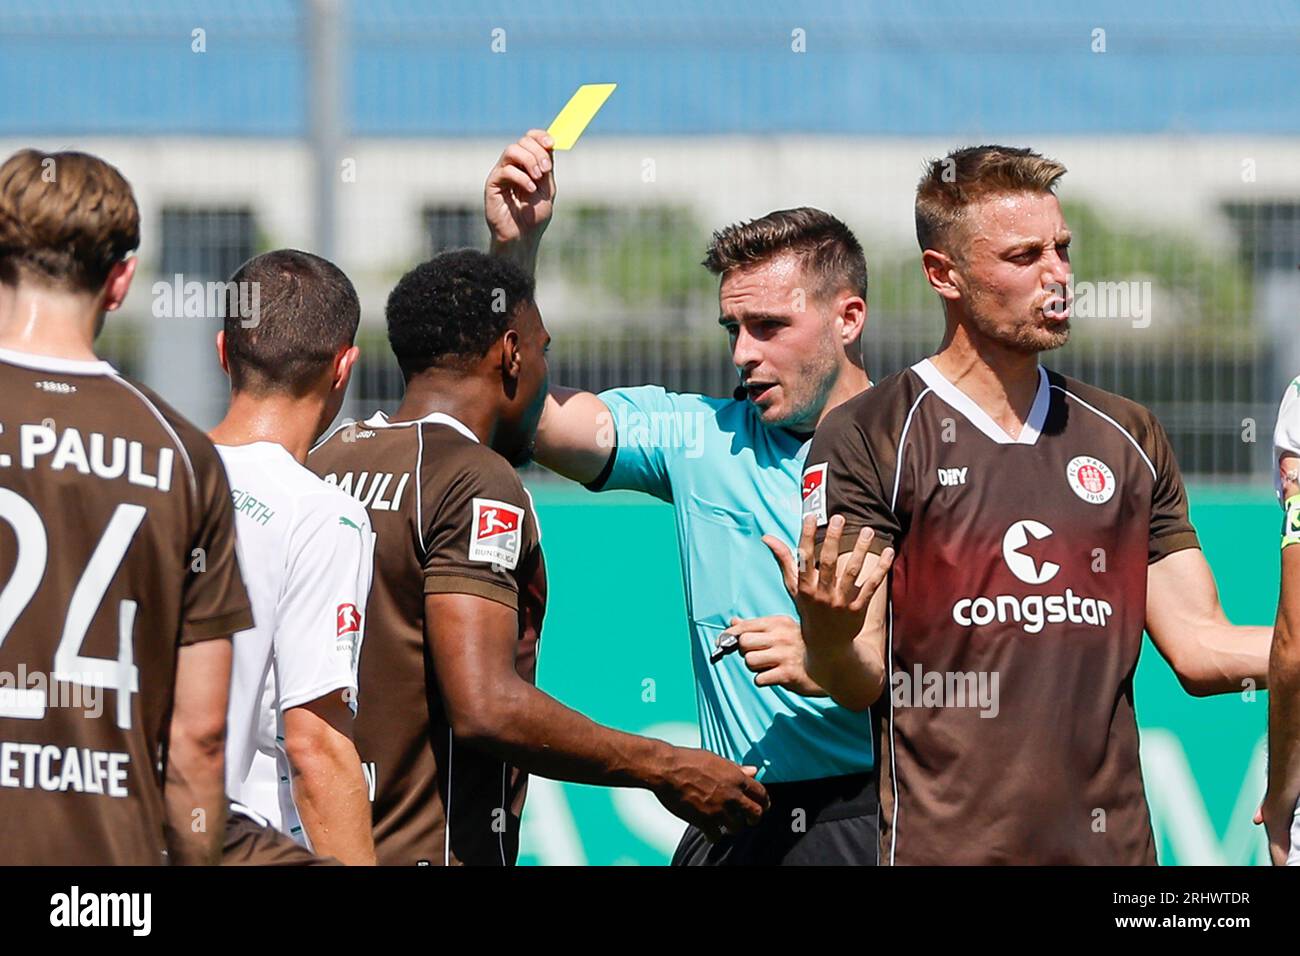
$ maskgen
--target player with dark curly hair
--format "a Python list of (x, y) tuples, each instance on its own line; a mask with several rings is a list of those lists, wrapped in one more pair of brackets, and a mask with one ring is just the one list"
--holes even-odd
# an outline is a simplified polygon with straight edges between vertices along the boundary
[(536, 304), (532, 279), (511, 263), (465, 249), (440, 255), (405, 274), (386, 304), (389, 340), (406, 382), (405, 396), (393, 418), (380, 413), (359, 425), (342, 426), (310, 454), (308, 466), (367, 506), (377, 539), (375, 578), (359, 681), (365, 705), (358, 713), (355, 738), (373, 784), (376, 851), (380, 864), (513, 864), (527, 771), (579, 783), (646, 788), (675, 814), (713, 834), (743, 828), (761, 817), (768, 800), (753, 771), (702, 750), (681, 748), (598, 725), (535, 688), (535, 663), (547, 589), (537, 516), (514, 466), (529, 459), (547, 390), (547, 334)]

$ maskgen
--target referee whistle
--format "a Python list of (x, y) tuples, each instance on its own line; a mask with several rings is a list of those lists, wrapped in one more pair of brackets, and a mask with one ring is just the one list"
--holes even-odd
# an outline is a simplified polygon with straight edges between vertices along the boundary
[(710, 656), (710, 662), (715, 664), (728, 654), (739, 650), (739, 640), (737, 636), (733, 634), (724, 633), (719, 636), (715, 644), (715, 648)]

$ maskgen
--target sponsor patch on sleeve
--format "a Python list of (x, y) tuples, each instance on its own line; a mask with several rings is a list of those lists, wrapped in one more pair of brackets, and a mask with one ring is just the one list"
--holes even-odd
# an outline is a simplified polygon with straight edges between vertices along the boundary
[(352, 655), (355, 651), (362, 626), (362, 614), (354, 603), (342, 603), (337, 606), (336, 613), (336, 651)]
[(497, 500), (475, 497), (472, 502), (473, 510), (473, 523), (468, 555), (469, 560), (489, 563), (504, 569), (516, 569), (520, 557), (524, 512), (522, 508)]
[(808, 467), (804, 471), (802, 481), (802, 515), (816, 514), (818, 526), (826, 524), (828, 520), (826, 491), (827, 463), (820, 463)]

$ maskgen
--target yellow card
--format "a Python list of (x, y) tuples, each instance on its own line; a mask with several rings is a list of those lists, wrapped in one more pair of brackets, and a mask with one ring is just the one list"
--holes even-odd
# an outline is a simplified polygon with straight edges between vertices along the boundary
[(572, 148), (608, 98), (616, 88), (617, 84), (585, 84), (580, 86), (551, 124), (547, 131), (554, 140), (554, 150), (568, 150)]

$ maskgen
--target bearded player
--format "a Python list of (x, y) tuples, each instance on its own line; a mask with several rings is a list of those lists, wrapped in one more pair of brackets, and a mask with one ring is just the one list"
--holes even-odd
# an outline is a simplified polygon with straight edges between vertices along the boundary
[[(930, 164), (917, 189), (916, 222), (925, 275), (944, 305), (946, 329), (939, 351), (832, 411), (815, 435), (805, 475), (816, 475), (827, 493), (817, 504), (806, 501), (800, 569), (781, 541), (771, 541), (800, 607), (809, 675), (847, 706), (863, 707), (888, 694), (882, 741), (881, 856), (889, 864), (1151, 864), (1157, 856), (1141, 774), (1133, 684), (1144, 628), (1190, 694), (1239, 692), (1248, 680), (1265, 684), (1271, 628), (1230, 625), (1188, 515), (1186, 494), (1166, 433), (1151, 413), (1132, 402), (1042, 368), (1039, 355), (1065, 344), (1069, 336), (1070, 232), (1054, 191), (1065, 167), (1028, 149), (986, 146), (962, 149)], [(865, 604), (852, 584), (865, 573), (869, 589), (891, 557), (887, 583)]]

